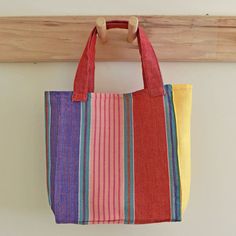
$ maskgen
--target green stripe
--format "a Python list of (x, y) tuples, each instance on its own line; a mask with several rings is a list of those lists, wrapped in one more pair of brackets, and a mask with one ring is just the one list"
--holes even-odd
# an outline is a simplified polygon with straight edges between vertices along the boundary
[(126, 96), (125, 94), (123, 98), (124, 104), (124, 186), (125, 184), (124, 189), (124, 223), (128, 224), (128, 152), (127, 133), (127, 107)]
[[(133, 139), (133, 121), (132, 94), (127, 94), (125, 95), (124, 96), (124, 179), (125, 183), (124, 192), (124, 214), (125, 216), (124, 223), (128, 224), (129, 223), (134, 223), (134, 170)], [(130, 170), (128, 173), (128, 162), (130, 163)], [(128, 131), (128, 124), (130, 128), (129, 133)], [(128, 212), (130, 212), (130, 216), (128, 218)], [(128, 147), (130, 147), (129, 154), (128, 151)], [(130, 184), (130, 193), (128, 187)], [(130, 156), (130, 159), (128, 160), (128, 156)], [(130, 196), (130, 202), (128, 197), (128, 196)], [(130, 178), (130, 183), (128, 182), (129, 180)], [(129, 122), (128, 119), (128, 115), (129, 117)], [(128, 142), (129, 139), (129, 144)]]
[(85, 222), (83, 223), (87, 223), (89, 220), (89, 166), (90, 148), (90, 132), (91, 114), (91, 100), (89, 97), (86, 103), (87, 121), (86, 139), (86, 171), (85, 176), (86, 174), (85, 181), (86, 179), (85, 195), (86, 201), (85, 199), (86, 207), (85, 205), (86, 209), (84, 219)]

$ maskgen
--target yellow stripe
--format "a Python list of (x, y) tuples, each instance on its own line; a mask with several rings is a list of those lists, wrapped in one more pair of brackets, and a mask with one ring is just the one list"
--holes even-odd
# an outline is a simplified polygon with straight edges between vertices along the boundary
[(189, 200), (190, 188), (191, 169), (190, 150), (190, 123), (191, 119), (192, 99), (192, 85), (188, 84), (180, 84), (176, 85), (172, 85), (173, 97), (176, 121), (177, 132), (178, 148), (178, 154), (180, 171), (181, 191), (181, 211), (183, 215)]

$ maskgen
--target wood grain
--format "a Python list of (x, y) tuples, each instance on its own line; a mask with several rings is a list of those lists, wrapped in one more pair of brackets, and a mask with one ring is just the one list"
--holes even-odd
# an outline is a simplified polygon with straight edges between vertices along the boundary
[[(53, 61), (78, 61), (86, 42), (89, 33), (95, 24), (97, 16), (60, 16), (46, 17), (0, 17), (0, 62), (30, 62)], [(161, 61), (236, 61), (236, 17), (232, 16), (138, 16), (140, 24), (144, 27), (151, 41), (158, 56)], [(98, 39), (96, 58), (99, 61), (135, 61), (139, 60), (136, 39), (132, 44), (127, 42), (127, 30), (113, 29), (108, 31), (108, 43), (102, 44)], [(115, 19), (129, 19), (130, 16), (105, 16), (106, 20)]]

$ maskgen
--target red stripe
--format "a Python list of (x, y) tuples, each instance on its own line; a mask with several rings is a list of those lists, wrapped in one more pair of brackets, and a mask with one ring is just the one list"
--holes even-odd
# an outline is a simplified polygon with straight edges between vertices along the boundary
[(135, 223), (147, 223), (163, 221), (170, 221), (171, 217), (170, 208), (170, 202), (169, 179), (168, 170), (167, 147), (166, 139), (165, 120), (163, 96), (154, 97), (150, 97), (144, 89), (142, 92), (134, 93), (133, 98), (134, 141), (134, 155), (135, 159), (134, 163), (135, 171)]

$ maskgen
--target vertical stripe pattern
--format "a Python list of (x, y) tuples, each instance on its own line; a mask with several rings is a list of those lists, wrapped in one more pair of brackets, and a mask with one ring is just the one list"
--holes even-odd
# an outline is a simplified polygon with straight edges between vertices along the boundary
[(76, 223), (80, 224), (111, 223), (123, 223), (127, 224), (142, 223), (176, 220), (180, 220), (180, 200), (178, 164), (175, 118), (172, 97), (170, 88), (166, 87), (166, 95), (164, 100), (160, 97), (150, 99), (147, 94), (143, 97), (138, 94), (123, 94), (89, 93), (87, 102), (71, 102), (72, 92), (45, 92), (46, 145), (47, 173), (47, 182), (49, 202), (54, 213), (57, 223)]
[(165, 104), (165, 111), (167, 136), (168, 156), (169, 171), (170, 187), (170, 191), (171, 213), (171, 220), (173, 221), (177, 221), (181, 220), (181, 215), (180, 194), (180, 185), (179, 166), (178, 161), (177, 146), (177, 142), (176, 125), (174, 109), (172, 93), (172, 87), (171, 85), (167, 85), (166, 84), (165, 89), (166, 94), (164, 98)]

